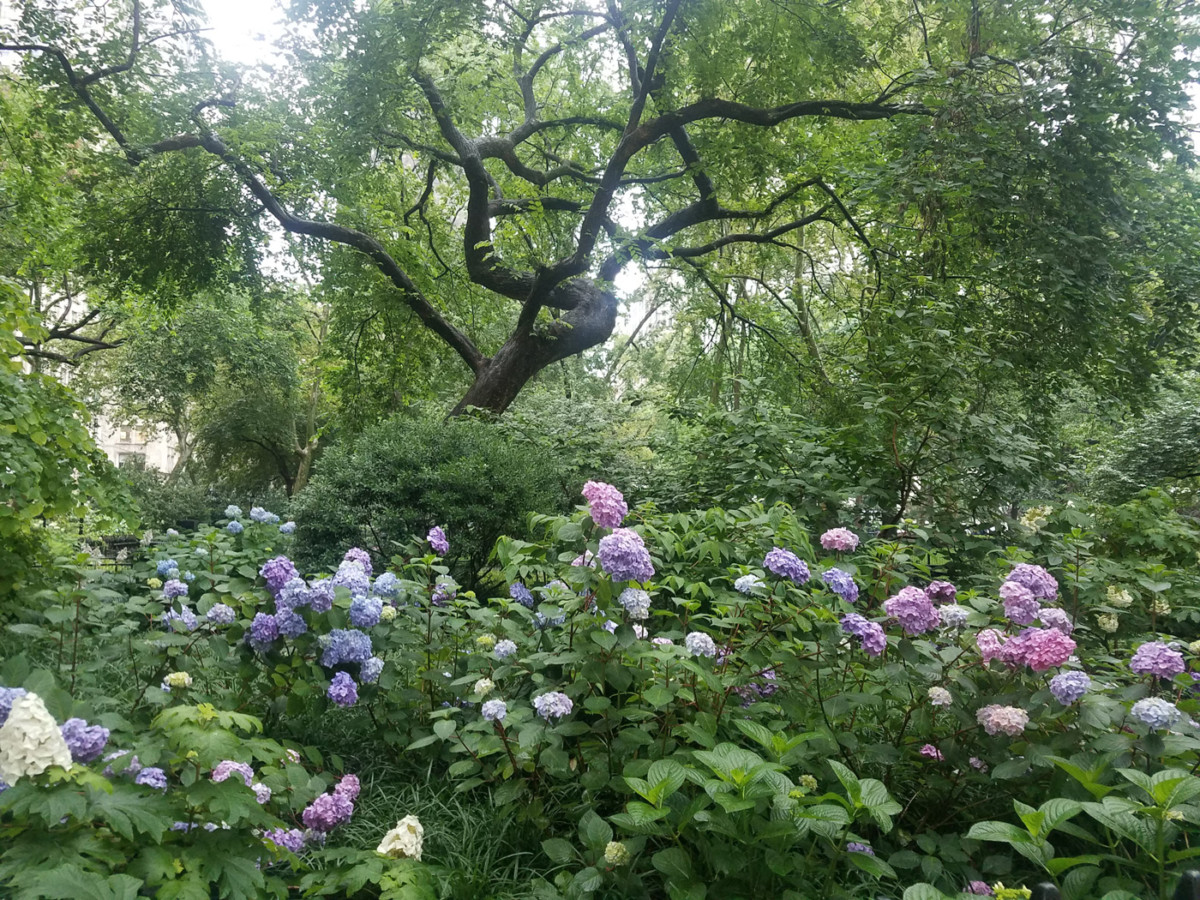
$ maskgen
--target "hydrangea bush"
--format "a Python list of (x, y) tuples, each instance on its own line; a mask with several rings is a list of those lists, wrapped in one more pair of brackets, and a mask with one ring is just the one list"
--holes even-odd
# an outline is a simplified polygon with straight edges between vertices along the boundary
[[(125, 629), (142, 683), (137, 706), (157, 710), (160, 728), (184, 711), (238, 708), (277, 735), (312, 719), (366, 714), (395, 753), (421, 759), (464, 792), (478, 792), (542, 834), (545, 896), (794, 896), (905, 896), (938, 897), (995, 885), (1057, 881), (1066, 897), (1167, 896), (1170, 875), (1189, 859), (1188, 828), (1200, 823), (1196, 681), (1199, 646), (1185, 628), (1107, 631), (1096, 618), (1117, 604), (1082, 533), (1040, 542), (1044, 556), (998, 546), (988, 565), (962, 573), (915, 530), (878, 536), (842, 529), (813, 536), (782, 506), (667, 514), (630, 508), (617, 487), (590, 481), (573, 516), (531, 516), (533, 541), (501, 539), (476, 591), (460, 590), (442, 560), (455, 538), (432, 523), (383, 566), (353, 548), (327, 573), (297, 572), (277, 525), (251, 519), (237, 536), (222, 527), (173, 538), (160, 555), (173, 564), (197, 559), (186, 593), (154, 586), (75, 606), (83, 628)], [(236, 786), (264, 817), (251, 831), (290, 853), (316, 854), (310, 832), (335, 833), (357, 796), (358, 781), (320, 782), (278, 808), (282, 783), (233, 743), (196, 775), (231, 762), (204, 783)], [(419, 866), (421, 831), (404, 822), (344, 856), (353, 872), (382, 885), (376, 842), (396, 865)], [(304, 877), (304, 890), (329, 896), (352, 877), (334, 866)], [(184, 775), (168, 759), (165, 794), (168, 798)], [(159, 578), (155, 560), (142, 577)]]

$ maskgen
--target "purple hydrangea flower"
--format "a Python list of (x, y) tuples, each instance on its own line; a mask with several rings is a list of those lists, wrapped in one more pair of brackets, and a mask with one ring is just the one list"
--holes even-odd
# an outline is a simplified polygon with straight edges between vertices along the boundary
[(821, 578), (831, 591), (839, 596), (846, 602), (855, 604), (859, 595), (859, 590), (851, 575), (844, 571), (836, 568), (832, 568), (821, 574)]
[(805, 584), (810, 579), (810, 574), (807, 564), (790, 551), (776, 546), (766, 554), (763, 563), (764, 568), (777, 575), (788, 579), (799, 585)]
[(206, 615), (207, 619), (212, 623), (216, 625), (228, 625), (233, 623), (236, 618), (236, 613), (233, 608), (223, 603), (216, 603), (208, 611)]
[(532, 703), (536, 711), (543, 719), (560, 718), (570, 714), (573, 708), (573, 704), (569, 697), (560, 692), (548, 692), (533, 699)]
[(371, 638), (363, 632), (351, 629), (333, 629), (327, 635), (321, 660), (321, 665), (330, 668), (347, 663), (363, 663), (372, 656)]
[(356, 774), (346, 774), (341, 777), (333, 789), (333, 793), (346, 798), (353, 802), (359, 795), (361, 788), (360, 780)]
[(249, 630), (246, 633), (246, 639), (252, 648), (260, 652), (266, 652), (280, 635), (278, 622), (275, 616), (260, 612), (255, 615)]
[(304, 849), (305, 841), (305, 833), (297, 828), (287, 829), (276, 828), (265, 832), (264, 837), (278, 846), (298, 855)]
[(502, 700), (494, 699), (483, 702), (481, 709), (481, 714), (484, 720), (492, 722), (498, 722), (503, 720), (507, 713), (507, 708), (506, 703)]
[(436, 607), (445, 607), (456, 598), (458, 585), (450, 579), (443, 578), (439, 578), (433, 589), (431, 597), (431, 604)]
[(165, 792), (167, 788), (167, 779), (165, 771), (161, 768), (155, 767), (145, 767), (138, 772), (135, 778), (135, 784), (149, 786), (161, 790)]
[(926, 592), (914, 587), (904, 587), (896, 595), (884, 602), (885, 612), (898, 620), (907, 635), (918, 635), (937, 628), (940, 623), (940, 616)]
[(392, 598), (396, 597), (399, 592), (400, 588), (399, 578), (392, 572), (383, 572), (376, 578), (372, 588), (372, 592), (377, 595), (383, 597)]
[(927, 743), (920, 748), (919, 754), (935, 761), (944, 761), (944, 755), (936, 746)]
[(20, 697), (25, 696), (28, 692), (23, 688), (12, 688), (0, 687), (0, 727), (5, 723), (10, 713), (13, 702)]
[(361, 596), (367, 594), (370, 588), (370, 579), (365, 570), (359, 562), (352, 560), (345, 560), (340, 565), (332, 580), (333, 585), (347, 588), (352, 596)]
[(930, 582), (924, 590), (929, 598), (936, 603), (955, 603), (957, 592), (956, 586), (949, 582), (937, 580)]
[(345, 794), (336, 792), (319, 795), (302, 813), (302, 821), (310, 830), (323, 834), (350, 820), (354, 810), (353, 800)]
[(1158, 641), (1145, 643), (1139, 646), (1129, 664), (1132, 671), (1138, 674), (1149, 674), (1159, 678), (1171, 679), (1185, 670), (1185, 664), (1182, 654), (1164, 642)]
[(1061, 672), (1050, 681), (1050, 691), (1057, 701), (1065, 707), (1078, 701), (1087, 693), (1091, 686), (1091, 679), (1086, 673), (1079, 671)]
[(358, 596), (352, 601), (349, 611), (349, 618), (350, 624), (358, 628), (369, 628), (379, 623), (382, 613), (383, 603), (379, 597)]
[(239, 535), (244, 531), (244, 527), (240, 522), (236, 521), (231, 521), (226, 525), (225, 530), (232, 535)]
[(110, 730), (99, 725), (91, 726), (82, 718), (70, 718), (64, 722), (60, 729), (61, 734), (71, 752), (72, 759), (78, 763), (87, 764), (99, 758), (110, 736)]
[(880, 656), (886, 648), (886, 636), (881, 626), (856, 613), (850, 613), (842, 618), (841, 623), (843, 631), (858, 638), (863, 649), (870, 656)]
[(361, 663), (360, 672), (360, 680), (364, 683), (375, 683), (378, 679), (384, 666), (384, 660), (378, 657), (373, 656)]
[(335, 583), (330, 579), (322, 579), (312, 583), (309, 589), (308, 603), (314, 612), (319, 613), (328, 612), (332, 607), (335, 597)]
[(766, 699), (774, 695), (778, 689), (777, 678), (775, 672), (769, 668), (756, 673), (754, 680), (746, 684), (734, 688), (734, 692), (742, 699), (742, 708), (748, 708), (757, 700)]
[(261, 805), (264, 805), (271, 800), (272, 793), (271, 789), (263, 783), (256, 783), (251, 786), (255, 794), (257, 802)]
[(967, 624), (970, 612), (967, 608), (956, 604), (951, 604), (939, 607), (938, 612), (944, 626), (948, 628), (960, 629), (964, 628)]
[(628, 507), (621, 492), (613, 486), (604, 482), (588, 481), (582, 489), (582, 494), (588, 502), (590, 515), (594, 523), (599, 527), (613, 529), (618, 528), (628, 512)]
[(1042, 600), (1053, 600), (1057, 594), (1059, 584), (1048, 571), (1040, 566), (1021, 563), (1015, 566), (1008, 576), (1007, 581), (1019, 583), (1028, 589), (1035, 598)]
[(1028, 625), (1037, 619), (1041, 604), (1027, 587), (1017, 581), (1006, 581), (1001, 587), (999, 593), (1004, 605), (1005, 615), (1014, 623), (1020, 625)]
[(188, 592), (187, 584), (180, 580), (176, 579), (171, 579), (166, 582), (162, 588), (164, 600), (172, 600), (178, 597), (186, 596)]
[(654, 568), (648, 551), (641, 536), (630, 528), (618, 528), (601, 538), (599, 544), (599, 554), (601, 565), (614, 581), (628, 581), (645, 582), (654, 576)]
[(448, 553), (450, 548), (448, 540), (444, 530), (439, 526), (433, 526), (428, 533), (426, 539), (430, 546), (438, 555), (443, 557)]
[(215, 782), (223, 782), (234, 774), (240, 775), (246, 787), (250, 787), (253, 783), (254, 773), (250, 765), (233, 760), (226, 759), (217, 764), (211, 772), (211, 779)]
[(504, 660), (516, 653), (517, 649), (516, 643), (509, 639), (504, 639), (496, 643), (493, 651), (495, 656), (499, 660)]
[(1168, 728), (1176, 723), (1183, 716), (1175, 705), (1158, 697), (1148, 697), (1138, 701), (1131, 707), (1131, 713), (1134, 717), (1154, 730), (1159, 730)]
[(279, 634), (286, 638), (293, 639), (307, 632), (307, 624), (300, 614), (290, 609), (284, 609), (275, 614), (275, 618)]
[(869, 845), (859, 842), (849, 841), (846, 846), (846, 852), (854, 852), (863, 853), (871, 856), (875, 856), (875, 852)]
[(1039, 610), (1038, 617), (1044, 626), (1058, 630), (1066, 635), (1071, 635), (1075, 627), (1070, 616), (1066, 611), (1056, 607), (1044, 607)]
[(285, 609), (292, 610), (308, 605), (310, 600), (308, 583), (301, 577), (297, 576), (288, 581), (277, 593), (275, 605), (277, 612)]
[(353, 705), (358, 701), (357, 685), (351, 676), (343, 671), (339, 671), (335, 675), (328, 689), (327, 694), (330, 700), (342, 707), (348, 707)]
[(198, 621), (194, 612), (185, 605), (179, 611), (169, 610), (163, 614), (162, 620), (165, 628), (173, 632), (191, 632), (198, 626)]
[(351, 547), (344, 555), (343, 562), (355, 562), (359, 563), (369, 578), (373, 573), (373, 569), (370, 554), (366, 551), (357, 547)]
[(580, 567), (595, 568), (596, 562), (595, 556), (589, 549), (585, 549), (583, 553), (579, 554), (570, 564), (574, 567)]
[(528, 609), (532, 609), (535, 604), (534, 597), (527, 587), (521, 582), (515, 582), (510, 586), (509, 591), (510, 597)]
[(994, 892), (990, 886), (985, 882), (976, 880), (969, 882), (964, 892), (984, 896), (994, 896)]

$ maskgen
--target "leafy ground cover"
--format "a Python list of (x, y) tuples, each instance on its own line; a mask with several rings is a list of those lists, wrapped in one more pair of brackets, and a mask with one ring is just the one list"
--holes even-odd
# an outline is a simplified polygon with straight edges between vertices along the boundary
[(590, 482), (574, 515), (531, 517), (532, 540), (501, 538), (474, 591), (462, 590), (444, 561), (457, 535), (434, 526), (399, 550), (348, 548), (336, 571), (301, 574), (290, 559), (293, 526), (258, 508), (152, 544), (145, 558), (123, 573), (97, 569), (86, 554), (62, 562), (60, 587), (35, 598), (4, 637), (0, 697), (0, 890), (15, 897), (863, 897), (1025, 896), (1023, 885), (1054, 880), (1066, 898), (1165, 898), (1197, 848), (1200, 800), (1194, 533), (1166, 515), (1153, 519), (1154, 497), (1104, 514), (1076, 507), (1032, 511), (1012, 541), (958, 559), (913, 525), (869, 536), (844, 527), (810, 535), (785, 505), (670, 513), (628, 506), (616, 487)]

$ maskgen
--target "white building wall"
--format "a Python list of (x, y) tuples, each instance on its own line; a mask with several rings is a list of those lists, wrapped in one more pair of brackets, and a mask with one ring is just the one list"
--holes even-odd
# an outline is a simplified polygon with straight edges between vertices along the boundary
[(147, 466), (165, 472), (170, 472), (179, 457), (174, 437), (143, 425), (118, 425), (102, 414), (95, 414), (92, 423), (92, 432), (98, 445), (115, 465), (120, 466), (136, 456), (142, 456)]

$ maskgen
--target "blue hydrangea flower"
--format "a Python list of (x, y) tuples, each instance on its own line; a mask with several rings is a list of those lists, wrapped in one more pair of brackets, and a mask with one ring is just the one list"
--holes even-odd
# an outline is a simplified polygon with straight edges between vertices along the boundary
[(134, 780), (136, 784), (148, 786), (161, 790), (165, 792), (167, 788), (167, 779), (165, 771), (161, 768), (155, 767), (144, 767), (137, 774)]
[(277, 524), (279, 521), (279, 516), (266, 510), (266, 508), (256, 506), (251, 508), (250, 517), (254, 522), (262, 524)]
[(162, 619), (164, 627), (173, 632), (193, 631), (198, 626), (198, 620), (193, 611), (188, 606), (183, 606), (180, 611), (170, 610), (164, 613)]
[(352, 602), (349, 611), (349, 620), (352, 625), (358, 628), (371, 628), (380, 621), (383, 604), (381, 598), (360, 596), (355, 598)]
[(163, 578), (167, 577), (171, 571), (179, 569), (178, 563), (173, 559), (162, 559), (157, 562), (156, 569), (158, 577)]
[(527, 587), (521, 582), (514, 582), (509, 589), (510, 597), (523, 606), (529, 609), (533, 609), (535, 602), (533, 595)]
[(188, 587), (182, 580), (172, 579), (166, 582), (163, 586), (163, 598), (166, 600), (172, 600), (178, 597), (186, 596), (188, 592)]
[(858, 599), (859, 589), (850, 574), (837, 568), (831, 568), (821, 575), (822, 579), (832, 592), (836, 594), (849, 603), (854, 603)]
[(98, 725), (90, 726), (83, 718), (68, 718), (59, 729), (70, 751), (73, 761), (83, 764), (87, 764), (99, 758), (102, 753), (110, 735), (109, 729)]
[(236, 618), (236, 614), (233, 608), (223, 603), (217, 603), (209, 609), (206, 615), (208, 620), (214, 624), (219, 625), (231, 625)]
[(279, 525), (279, 532), (286, 535), (290, 535), (294, 533), (296, 528), (296, 523), (293, 521), (289, 521)]
[(1166, 729), (1178, 722), (1183, 715), (1174, 704), (1157, 697), (1147, 697), (1136, 702), (1131, 709), (1131, 715), (1154, 730)]
[(275, 614), (275, 618), (280, 636), (288, 638), (295, 638), (307, 632), (307, 625), (302, 616), (293, 610), (284, 608)]
[(330, 668), (345, 663), (362, 663), (372, 656), (371, 639), (366, 633), (351, 629), (335, 629), (330, 631), (324, 640), (324, 649), (321, 660), (322, 665)]
[(242, 533), (244, 529), (240, 522), (235, 520), (228, 523), (225, 530), (232, 535), (238, 535)]
[(370, 578), (363, 566), (359, 562), (352, 560), (345, 560), (340, 565), (332, 580), (334, 585), (347, 588), (353, 596), (367, 595), (370, 588)]
[(372, 592), (379, 596), (384, 597), (392, 598), (396, 597), (400, 589), (400, 585), (398, 577), (393, 572), (384, 572), (377, 577), (372, 587)]
[(190, 571), (186, 571), (183, 576), (183, 580), (189, 584), (194, 581), (195, 577), (196, 577), (194, 573)]
[(763, 563), (764, 568), (777, 575), (788, 579), (799, 585), (805, 584), (810, 579), (810, 574), (807, 564), (790, 551), (776, 547), (767, 553)]
[(335, 675), (328, 689), (327, 694), (330, 700), (342, 707), (348, 707), (353, 705), (358, 701), (357, 685), (349, 674), (343, 671), (339, 671)]
[(384, 666), (384, 660), (378, 657), (372, 656), (361, 664), (360, 671), (360, 678), (363, 683), (375, 683), (378, 679)]
[(268, 650), (272, 644), (280, 635), (278, 622), (275, 616), (260, 612), (255, 615), (250, 628), (246, 633), (246, 640), (254, 649), (262, 652)]
[(224, 517), (228, 519), (236, 519), (241, 517), (242, 511), (238, 506), (231, 504), (224, 509)]
[(328, 612), (332, 607), (335, 596), (335, 585), (331, 579), (323, 579), (314, 582), (310, 585), (308, 599), (308, 603), (314, 612), (321, 613)]
[(308, 605), (310, 598), (308, 585), (302, 577), (296, 576), (287, 581), (279, 591), (275, 603), (277, 611), (286, 609), (293, 610)]
[(609, 534), (601, 538), (599, 544), (599, 556), (601, 567), (615, 581), (627, 581), (644, 582), (653, 577), (655, 571), (648, 551), (641, 536), (630, 528), (616, 528)]

